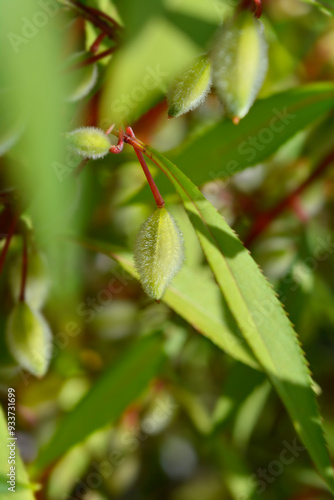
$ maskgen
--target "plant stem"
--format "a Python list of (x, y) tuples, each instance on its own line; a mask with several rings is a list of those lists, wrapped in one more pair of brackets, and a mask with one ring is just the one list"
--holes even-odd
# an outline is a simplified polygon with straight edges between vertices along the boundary
[(1, 274), (5, 260), (9, 247), (11, 240), (16, 228), (20, 215), (16, 214), (17, 215), (14, 215), (6, 237), (5, 244), (2, 250), (0, 257), (0, 274)]
[[(122, 152), (124, 144), (124, 132), (123, 128), (121, 128), (119, 129), (118, 142), (116, 146), (112, 145), (109, 151), (114, 154), (118, 154)], [(110, 131), (109, 133), (110, 127), (106, 132), (106, 134), (110, 133)]]
[(107, 56), (113, 53), (116, 49), (116, 47), (112, 47), (100, 53), (90, 57), (82, 61), (75, 64), (66, 70), (66, 72), (70, 72), (89, 65), (94, 63)]
[(131, 127), (127, 127), (126, 132), (129, 137), (125, 137), (124, 140), (133, 146), (136, 155), (141, 165), (148, 182), (150, 188), (154, 197), (156, 204), (158, 208), (164, 208), (165, 203), (159, 191), (149, 170), (142, 153), (142, 147), (138, 148), (136, 142), (130, 139), (136, 139)]
[(301, 185), (296, 188), (293, 192), (288, 195), (269, 211), (260, 215), (254, 222), (244, 243), (246, 247), (250, 246), (278, 216), (288, 208), (291, 207), (295, 207), (296, 201), (302, 192), (310, 186), (313, 182), (319, 178), (322, 174), (334, 161), (334, 151), (332, 151), (323, 159), (319, 165)]
[[(115, 29), (121, 30), (121, 26), (114, 20), (106, 14), (96, 9), (86, 6), (75, 0), (67, 0), (67, 3), (73, 8), (79, 11), (79, 14), (104, 32), (109, 38), (113, 40), (117, 39), (117, 36), (115, 34)], [(101, 17), (107, 20), (109, 22), (105, 22)], [(112, 26), (109, 25), (112, 24)]]
[(100, 45), (104, 38), (107, 36), (106, 33), (102, 32), (102, 34), (101, 32), (93, 43), (90, 48), (90, 52), (94, 53), (95, 55), (98, 50)]
[(28, 246), (27, 235), (25, 232), (23, 235), (23, 240), (22, 261), (22, 267), (21, 284), (19, 300), (20, 302), (24, 302), (25, 298), (25, 290), (27, 277), (28, 263)]
[(89, 160), (89, 158), (84, 158), (71, 173), (71, 176), (77, 178), (80, 174), (84, 168), (86, 164)]
[(92, 7), (86, 6), (82, 6), (85, 10), (89, 12), (105, 19), (110, 23), (118, 30), (122, 30), (122, 27), (112, 18), (107, 14), (104, 12), (99, 10)]
[(241, 10), (246, 9), (251, 9), (253, 12), (256, 18), (260, 18), (262, 14), (263, 9), (261, 0), (242, 0), (240, 4), (240, 8)]

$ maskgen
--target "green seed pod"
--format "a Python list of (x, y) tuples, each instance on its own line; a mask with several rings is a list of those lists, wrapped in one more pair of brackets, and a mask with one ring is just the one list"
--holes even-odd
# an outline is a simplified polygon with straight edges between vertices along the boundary
[(164, 208), (157, 208), (153, 213), (142, 225), (136, 238), (134, 258), (144, 291), (152, 298), (156, 300), (160, 300), (171, 281), (180, 269), (184, 259), (183, 240), (182, 235), (174, 219), (168, 211)]
[(212, 67), (213, 83), (228, 115), (233, 118), (236, 123), (247, 114), (255, 99), (263, 83), (267, 71), (268, 63), (267, 45), (264, 36), (262, 23), (253, 16), (250, 12), (245, 10), (235, 16), (222, 26), (214, 42), (212, 53)]
[[(44, 255), (35, 251), (33, 251), (28, 254), (28, 265), (25, 289), (25, 300), (29, 306), (37, 310), (42, 309), (48, 294), (50, 286), (50, 278), (46, 259)], [(17, 302), (19, 299), (21, 285), (22, 267), (22, 257), (20, 256), (13, 261), (9, 273), (9, 283), (13, 298)]]
[(90, 158), (95, 159), (104, 157), (109, 151), (111, 145), (109, 137), (100, 129), (93, 127), (82, 127), (66, 134), (66, 137), (71, 148), (75, 153), (85, 158)]
[(176, 80), (171, 87), (167, 95), (167, 100), (169, 108), (168, 113), (169, 117), (177, 117), (194, 109), (202, 103), (210, 90), (211, 82), (211, 64), (207, 56), (203, 55), (198, 58), (188, 71)]
[(6, 336), (7, 344), (12, 355), (21, 367), (38, 377), (42, 377), (46, 372), (48, 368), (51, 355), (51, 343), (52, 335), (49, 327), (43, 316), (39, 313), (32, 310), (25, 302), (19, 302), (13, 309), (8, 319), (6, 331)]

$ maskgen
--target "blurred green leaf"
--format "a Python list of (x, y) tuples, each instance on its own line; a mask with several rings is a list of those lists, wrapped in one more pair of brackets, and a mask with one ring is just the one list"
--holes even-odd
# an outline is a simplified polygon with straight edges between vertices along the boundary
[(214, 426), (219, 428), (235, 421), (237, 413), (238, 413), (249, 395), (253, 393), (253, 391), (262, 385), (266, 378), (265, 374), (240, 363), (236, 363), (231, 369), (222, 390), (222, 395), (218, 400), (215, 407), (213, 418)]
[[(21, 125), (19, 139), (9, 151), (6, 160), (8, 182), (22, 194), (24, 208), (30, 219), (38, 245), (44, 246), (48, 255), (52, 252), (55, 257), (53, 269), (55, 281), (60, 269), (64, 269), (63, 261), (64, 253), (55, 235), (71, 225), (70, 208), (73, 203), (73, 192), (69, 183), (60, 182), (54, 170), (54, 165), (63, 154), (64, 148), (62, 134), (66, 129), (65, 97), (68, 91), (60, 75), (61, 55), (61, 45), (59, 41), (59, 23), (61, 19), (60, 6), (55, 2), (48, 15), (36, 0), (13, 0), (10, 5), (0, 2), (0, 54), (2, 68), (6, 67), (1, 76), (0, 103), (1, 113), (18, 120)], [(69, 284), (70, 280), (66, 279), (62, 283), (62, 290)], [(12, 133), (12, 127), (6, 131)]]
[(228, 305), (246, 341), (276, 389), (286, 407), (296, 431), (307, 448), (320, 473), (334, 492), (334, 479), (318, 408), (307, 363), (297, 337), (287, 316), (274, 291), (249, 253), (242, 244), (234, 232), (216, 210), (204, 197), (198, 189), (177, 167), (162, 155), (148, 147), (145, 151), (171, 180), (180, 196), (196, 231), (206, 257), (211, 267)]
[(334, 0), (301, 0), (307, 3), (316, 6), (322, 11), (327, 14), (334, 15)]
[(119, 50), (113, 57), (108, 67), (105, 84), (103, 88), (99, 110), (100, 126), (105, 129), (112, 123), (130, 122), (137, 119), (164, 95), (168, 85), (173, 79), (199, 53), (196, 45), (184, 34), (163, 17), (157, 16), (148, 21), (139, 33)]
[(176, 12), (166, 12), (166, 18), (174, 24), (181, 30), (185, 33), (197, 44), (205, 49), (208, 43), (215, 32), (217, 28), (217, 23), (212, 23), (205, 20), (194, 17), (180, 13)]
[(251, 393), (247, 395), (247, 396), (240, 407), (233, 426), (233, 441), (239, 449), (246, 449), (249, 441), (254, 430), (264, 409), (265, 403), (267, 402), (268, 396), (271, 390), (271, 385), (267, 379), (260, 385), (254, 387)]
[(254, 500), (260, 498), (260, 495), (255, 492), (257, 485), (242, 454), (235, 449), (230, 443), (223, 439), (219, 439), (216, 444), (215, 453), (223, 471), (224, 471), (223, 479), (231, 495), (234, 500)]
[(132, 347), (116, 364), (109, 367), (88, 393), (78, 404), (73, 411), (68, 414), (60, 424), (54, 436), (38, 457), (36, 468), (40, 469), (51, 463), (64, 454), (76, 444), (82, 441), (96, 430), (115, 421), (127, 407), (131, 403), (140, 395), (150, 381), (157, 373), (165, 358), (163, 347), (163, 338), (161, 332), (140, 338)]

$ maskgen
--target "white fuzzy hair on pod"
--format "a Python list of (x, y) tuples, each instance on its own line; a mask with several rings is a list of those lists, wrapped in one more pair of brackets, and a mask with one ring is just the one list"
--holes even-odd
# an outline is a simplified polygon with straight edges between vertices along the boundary
[(135, 244), (135, 250), (134, 254), (136, 267), (139, 273), (142, 286), (147, 295), (156, 300), (160, 300), (169, 284), (180, 269), (184, 260), (183, 238), (181, 232), (171, 214), (164, 208), (157, 208), (153, 213), (142, 225), (138, 233)]

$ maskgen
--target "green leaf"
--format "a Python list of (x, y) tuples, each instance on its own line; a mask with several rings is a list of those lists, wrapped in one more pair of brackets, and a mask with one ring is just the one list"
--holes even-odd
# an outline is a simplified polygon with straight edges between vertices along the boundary
[(10, 471), (10, 467), (14, 465), (8, 463), (10, 448), (6, 446), (12, 442), (8, 434), (7, 425), (3, 409), (0, 406), (0, 439), (2, 444), (0, 456), (0, 490), (1, 500), (9, 500), (15, 497), (19, 491), (20, 500), (33, 500), (36, 498), (31, 490), (35, 487), (29, 483), (29, 479), (19, 454), (19, 451), (17, 445), (17, 441), (15, 441), (15, 494), (14, 492), (7, 489), (12, 486), (6, 482), (10, 480), (8, 475)]
[(140, 395), (150, 381), (156, 374), (165, 358), (162, 333), (155, 334), (141, 338), (135, 344), (116, 364), (112, 364), (82, 400), (78, 404), (64, 419), (60, 424), (55, 434), (49, 443), (42, 451), (37, 461), (37, 469), (43, 468), (64, 454), (72, 447), (86, 438), (96, 430), (115, 421), (127, 407), (133, 401)]
[[(227, 119), (223, 119), (188, 140), (177, 149), (171, 152), (169, 156), (182, 172), (189, 176), (196, 185), (219, 178), (227, 178), (248, 167), (256, 165), (264, 161), (274, 153), (298, 132), (303, 130), (334, 107), (334, 83), (321, 83), (288, 90), (257, 101), (243, 120), (237, 126)], [(166, 177), (160, 171), (155, 178), (162, 195), (173, 191)], [(146, 199), (151, 195), (147, 187), (135, 200)]]
[[(194, 270), (184, 266), (178, 275), (174, 278), (173, 282), (162, 299), (171, 308), (195, 328), (228, 354), (234, 358), (254, 368), (259, 368), (258, 364), (250, 350), (242, 338), (235, 322), (227, 307), (223, 297), (212, 276), (207, 274), (206, 269), (197, 268)], [(121, 248), (101, 242), (85, 239), (76, 242), (94, 251), (103, 253), (114, 259), (132, 276), (139, 280), (139, 276), (134, 266), (132, 255)]]
[[(150, 17), (139, 33), (121, 48), (113, 57), (108, 65), (105, 82), (103, 87), (99, 109), (100, 124), (101, 128), (106, 129), (113, 123), (131, 122), (137, 119), (162, 97), (166, 91), (169, 84), (198, 53), (197, 47), (190, 39), (165, 19), (157, 15), (155, 18)], [(138, 17), (135, 21), (137, 26), (139, 25)]]
[[(266, 377), (264, 373), (252, 369), (240, 363), (236, 363), (231, 369), (223, 388), (221, 397), (218, 400), (215, 407), (213, 415), (213, 424), (215, 428), (225, 427), (235, 422), (236, 418), (247, 398), (251, 395), (266, 381)], [(243, 384), (240, 384), (240, 380), (242, 380)]]
[(206, 257), (211, 267), (228, 305), (245, 339), (284, 403), (296, 430), (309, 452), (320, 473), (332, 491), (334, 491), (334, 478), (323, 432), (320, 415), (312, 386), (312, 380), (303, 353), (293, 328), (274, 291), (249, 253), (244, 247), (234, 232), (216, 210), (204, 197), (196, 186), (171, 162), (159, 153), (147, 147), (146, 154), (155, 162), (174, 184), (182, 200), (196, 231)]
[(313, 5), (317, 7), (323, 12), (328, 15), (334, 15), (334, 0), (301, 0), (307, 3)]
[(215, 449), (213, 450), (220, 467), (224, 472), (223, 480), (233, 499), (236, 500), (255, 500), (261, 498), (256, 492), (257, 485), (247, 463), (242, 453), (221, 437), (216, 443)]

